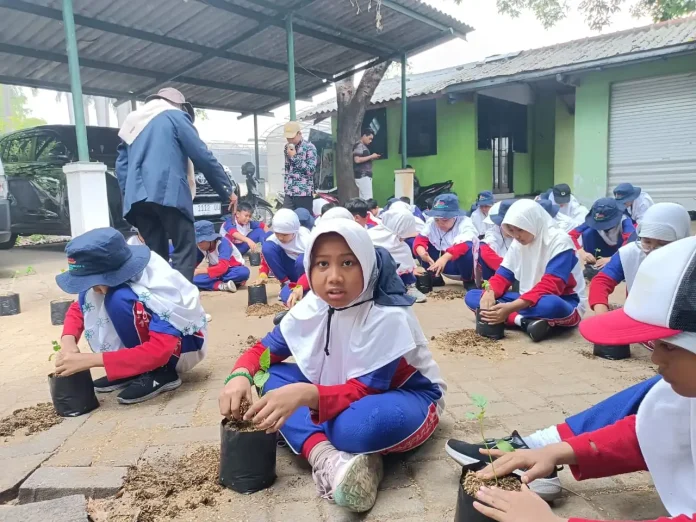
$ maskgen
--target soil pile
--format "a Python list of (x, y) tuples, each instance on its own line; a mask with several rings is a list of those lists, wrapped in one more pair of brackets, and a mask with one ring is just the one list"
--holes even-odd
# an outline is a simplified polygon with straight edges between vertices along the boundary
[(464, 298), (465, 293), (464, 289), (444, 289), (442, 290), (435, 290), (428, 295), (428, 297), (437, 300), (460, 300)]
[(34, 406), (16, 410), (10, 415), (0, 420), (0, 436), (11, 436), (18, 430), (25, 429), (25, 435), (31, 434), (47, 430), (53, 426), (62, 422), (63, 418), (57, 415), (51, 403), (41, 403)]
[(468, 471), (462, 481), (462, 485), (465, 492), (471, 497), (476, 498), (476, 495), (482, 486), (490, 487), (496, 487), (503, 490), (510, 491), (520, 491), (521, 487), (521, 481), (516, 477), (510, 475), (498, 478), (496, 485), (496, 479), (484, 480), (478, 477), (475, 472)]
[[(229, 419), (225, 425), (225, 429), (230, 429), (234, 431), (241, 432), (253, 432), (257, 431), (256, 426), (250, 421), (240, 421), (233, 419)], [(245, 398), (240, 401), (240, 415), (243, 417), (247, 412), (251, 405)]]
[(463, 329), (454, 331), (446, 332), (436, 337), (431, 338), (439, 348), (443, 350), (477, 356), (497, 360), (503, 359), (507, 358), (507, 354), (501, 342), (478, 335), (473, 329)]
[(276, 314), (283, 311), (287, 311), (286, 307), (280, 304), (270, 304), (272, 305), (258, 303), (247, 307), (246, 314), (248, 317), (255, 316), (261, 318), (267, 316)]

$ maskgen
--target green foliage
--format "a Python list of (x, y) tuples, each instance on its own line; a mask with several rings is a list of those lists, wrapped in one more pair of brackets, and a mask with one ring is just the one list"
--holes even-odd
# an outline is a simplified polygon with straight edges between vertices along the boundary
[[(46, 124), (45, 120), (31, 116), (31, 111), (27, 106), (27, 97), (19, 87), (7, 86), (0, 86), (0, 111), (3, 111), (0, 120), (0, 135), (13, 131), (24, 129)], [(10, 95), (9, 117), (5, 111), (5, 101), (4, 97)]]
[(510, 443), (506, 441), (501, 439), (501, 440), (496, 441), (496, 448), (501, 451), (506, 453), (515, 451), (515, 449)]
[(57, 352), (61, 350), (61, 346), (60, 345), (57, 341), (53, 340), (52, 342), (52, 346), (53, 352), (49, 357), (48, 360), (51, 361), (54, 356), (55, 356)]
[(259, 363), (261, 368), (253, 377), (254, 384), (258, 388), (260, 392), (263, 390), (263, 387), (270, 377), (270, 373), (268, 371), (270, 367), (270, 351), (267, 347), (260, 356)]
[(596, 248), (594, 254), (595, 259), (597, 260), (601, 259), (601, 254), (600, 256), (601, 250), (600, 248)]
[(482, 287), (484, 291), (486, 291), (490, 290), (490, 284), (488, 280), (486, 280), (482, 282)]

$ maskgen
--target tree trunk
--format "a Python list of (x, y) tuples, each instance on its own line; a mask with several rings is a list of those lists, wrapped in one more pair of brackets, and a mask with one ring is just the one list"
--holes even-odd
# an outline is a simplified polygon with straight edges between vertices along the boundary
[(349, 199), (357, 196), (358, 192), (353, 173), (353, 147), (360, 137), (361, 126), (366, 109), (376, 89), (392, 61), (387, 61), (366, 70), (357, 88), (353, 85), (353, 77), (347, 78), (336, 83), (337, 113), (336, 174), (339, 200), (344, 203)]

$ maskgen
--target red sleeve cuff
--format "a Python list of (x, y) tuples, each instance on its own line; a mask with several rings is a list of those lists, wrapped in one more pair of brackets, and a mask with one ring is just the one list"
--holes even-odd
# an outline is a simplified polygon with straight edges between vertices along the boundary
[(429, 243), (429, 241), (427, 237), (420, 235), (418, 235), (415, 239), (413, 245), (413, 252), (416, 256), (418, 255), (417, 251), (419, 247), (423, 247), (427, 251)]
[(261, 356), (266, 349), (260, 341), (243, 353), (237, 360), (232, 370), (232, 373), (239, 368), (244, 368), (249, 371), (252, 376), (260, 369), (260, 365), (259, 361)]
[(133, 348), (103, 353), (103, 361), (108, 380), (116, 380), (136, 376), (158, 368), (167, 363), (172, 355), (179, 349), (181, 339), (173, 335), (150, 331), (148, 340), (142, 344)]
[(209, 266), (207, 274), (211, 278), (216, 279), (220, 277), (225, 274), (228, 270), (230, 265), (228, 261), (223, 259), (219, 259), (218, 263), (213, 266)]
[(334, 418), (350, 406), (350, 404), (368, 395), (379, 393), (379, 391), (365, 385), (356, 379), (350, 379), (347, 383), (340, 385), (325, 386), (323, 385), (317, 385), (319, 396), (319, 407), (318, 411), (311, 411), (312, 421), (316, 424), (320, 424)]
[(304, 289), (303, 290), (305, 293), (309, 291), (310, 287), (307, 275), (305, 272), (300, 278), (296, 284), (296, 286), (300, 286)]
[(469, 245), (465, 242), (454, 245), (445, 251), (452, 256), (452, 260), (455, 260), (464, 255), (469, 251)]
[(62, 336), (70, 335), (75, 337), (76, 341), (79, 340), (84, 329), (84, 318), (78, 301), (74, 301), (69, 308), (66, 314), (64, 321)]
[(268, 276), (270, 272), (270, 269), (267, 264), (264, 257), (262, 256), (261, 260), (261, 264), (259, 268), (259, 273), (261, 274), (262, 273), (267, 275)]
[(579, 238), (581, 235), (578, 231), (574, 230), (569, 231), (569, 235), (571, 238), (575, 246), (576, 250), (580, 250), (582, 247), (579, 242)]
[(616, 281), (601, 271), (592, 280), (590, 284), (588, 301), (592, 310), (597, 304), (602, 304), (608, 307), (609, 301), (609, 297), (612, 293), (618, 284)]
[(512, 285), (512, 281), (509, 281), (504, 277), (498, 273), (496, 273), (488, 281), (490, 288), (494, 293), (496, 299), (499, 298), (506, 293), (508, 289)]
[(520, 298), (531, 303), (532, 307), (538, 303), (539, 299), (545, 295), (561, 295), (566, 285), (562, 279), (556, 276), (548, 274), (545, 274), (537, 284), (532, 289), (520, 296)]
[(484, 243), (480, 245), (479, 254), (481, 258), (489, 268), (495, 271), (499, 268), (502, 262), (503, 258), (496, 253), (490, 246)]

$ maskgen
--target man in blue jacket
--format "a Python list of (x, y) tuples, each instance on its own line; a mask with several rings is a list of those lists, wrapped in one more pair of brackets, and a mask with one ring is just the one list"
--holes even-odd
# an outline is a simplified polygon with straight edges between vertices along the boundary
[(192, 282), (195, 269), (197, 249), (194, 230), (193, 199), (195, 192), (194, 167), (203, 174), (211, 186), (222, 198), (223, 204), (227, 202), (232, 206), (236, 200), (232, 184), (219, 163), (200, 138), (193, 124), (195, 116), (193, 108), (179, 91), (173, 88), (165, 88), (147, 98), (145, 105), (128, 115), (119, 133), (122, 141), (116, 165), (116, 173), (123, 196), (125, 218), (139, 230), (147, 245), (164, 259), (169, 259), (169, 239), (174, 247), (171, 257), (174, 268)]

